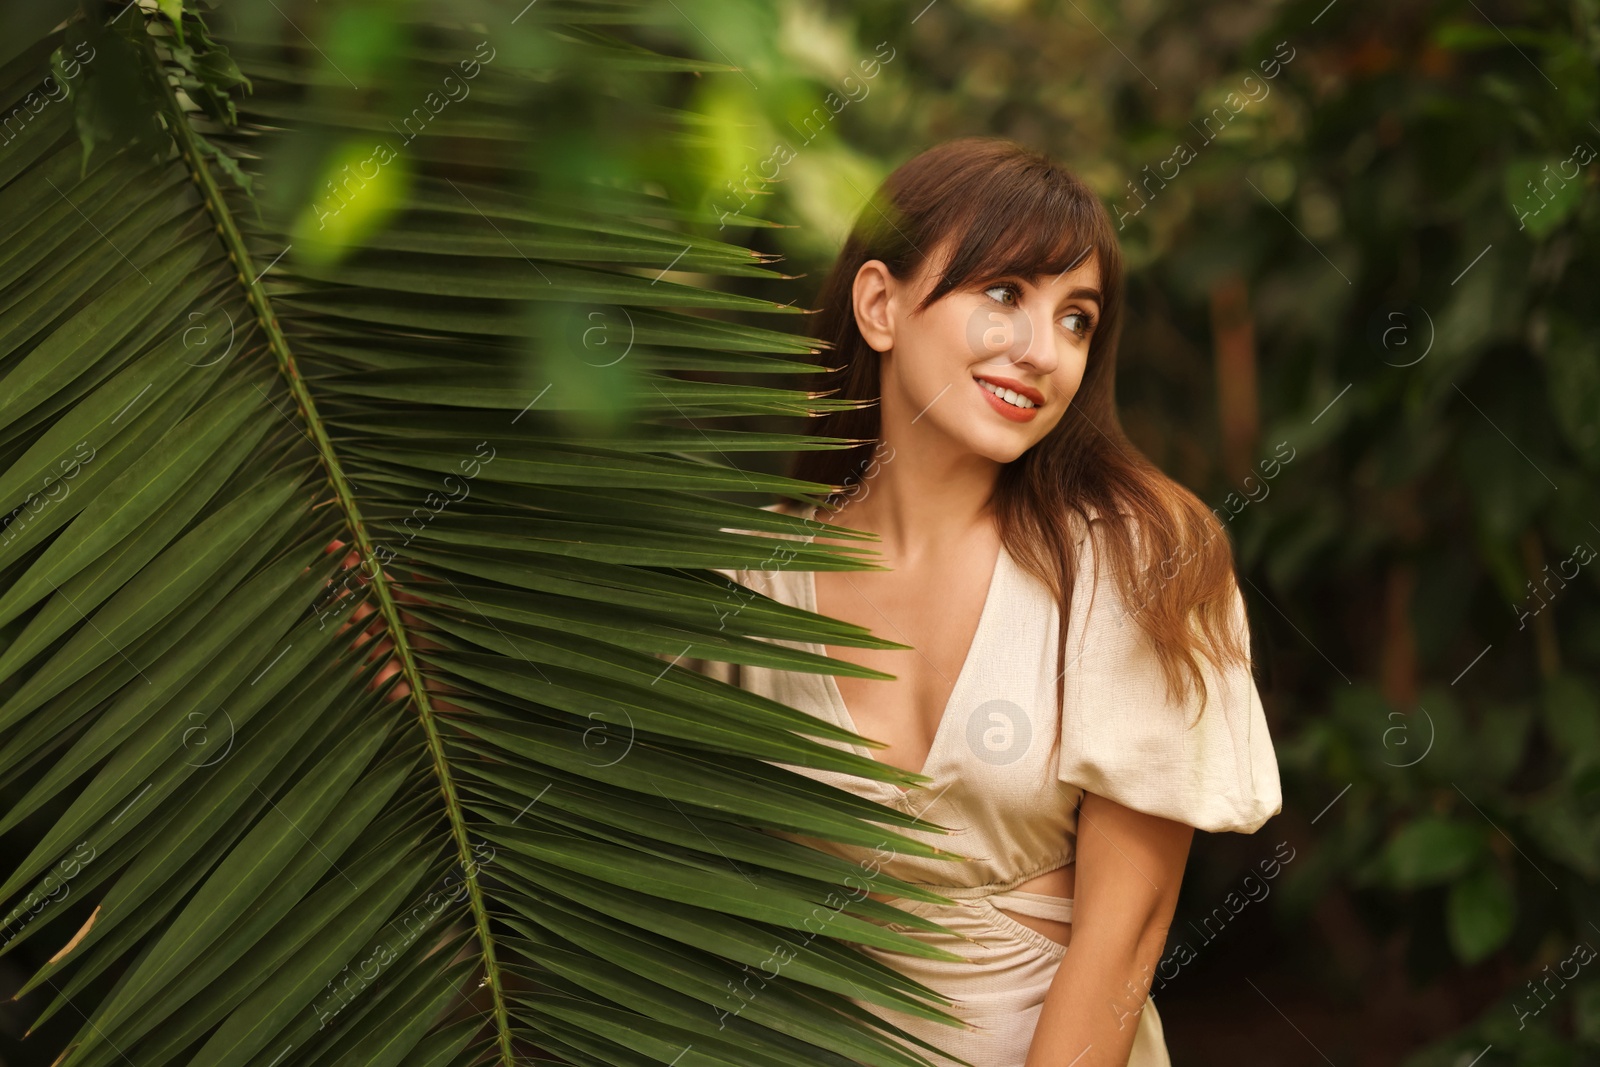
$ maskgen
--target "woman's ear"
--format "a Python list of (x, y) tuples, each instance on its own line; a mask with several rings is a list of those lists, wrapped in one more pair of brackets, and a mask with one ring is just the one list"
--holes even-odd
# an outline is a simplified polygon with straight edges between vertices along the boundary
[(892, 304), (896, 281), (882, 260), (872, 259), (860, 266), (853, 283), (852, 294), (853, 309), (859, 332), (870, 347), (881, 353), (889, 351), (894, 343)]

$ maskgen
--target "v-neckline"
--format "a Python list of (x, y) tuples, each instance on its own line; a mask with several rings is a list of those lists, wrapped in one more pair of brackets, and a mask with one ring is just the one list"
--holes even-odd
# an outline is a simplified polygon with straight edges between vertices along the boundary
[[(943, 709), (921, 769), (913, 773), (926, 776), (940, 752), (941, 739), (948, 731), (951, 711), (977, 661), (991, 622), (990, 617), (996, 607), (1003, 569), (1010, 563), (1009, 555), (1002, 540), (996, 557), (975, 631)], [(842, 725), (859, 736), (866, 736), (856, 724), (838, 686), (834, 675), (822, 675), (824, 687), (842, 719)], [(819, 613), (814, 571), (806, 571), (804, 585), (808, 600), (807, 609), (814, 614)], [(867, 758), (880, 762), (866, 746), (856, 745)], [(822, 655), (827, 656), (826, 644), (818, 643), (813, 646)], [(901, 796), (908, 795), (911, 790), (895, 786), (891, 786)]]

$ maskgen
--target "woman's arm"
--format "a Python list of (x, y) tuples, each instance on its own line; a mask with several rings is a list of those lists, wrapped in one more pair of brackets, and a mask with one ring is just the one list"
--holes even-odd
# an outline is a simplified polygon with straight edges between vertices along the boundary
[(1092, 793), (1086, 793), (1080, 808), (1071, 943), (1046, 996), (1024, 1067), (1127, 1067), (1139, 1018), (1174, 914), (1194, 828), (1175, 821), (1138, 812)]

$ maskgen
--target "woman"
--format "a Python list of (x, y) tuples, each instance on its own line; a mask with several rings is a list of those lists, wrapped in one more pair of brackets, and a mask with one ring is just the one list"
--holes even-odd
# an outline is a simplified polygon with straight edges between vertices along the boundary
[[(1194, 828), (1253, 832), (1282, 807), (1277, 767), (1250, 666), (1248, 625), (1227, 540), (1211, 511), (1139, 454), (1120, 428), (1113, 393), (1122, 290), (1120, 257), (1111, 220), (1087, 186), (1044, 157), (1010, 141), (970, 137), (936, 146), (897, 168), (859, 219), (822, 289), (818, 336), (832, 344), (828, 389), (877, 404), (821, 417), (815, 433), (864, 442), (852, 451), (802, 452), (796, 477), (840, 487), (823, 508), (801, 513), (811, 542), (835, 525), (878, 535), (886, 570), (805, 572), (765, 567), (721, 573), (781, 602), (862, 626), (911, 650), (789, 645), (877, 670), (893, 679), (811, 674), (697, 660), (690, 665), (884, 743), (876, 759), (925, 776), (924, 789), (793, 767), (956, 831), (909, 834), (970, 858), (967, 863), (892, 855), (881, 869), (954, 899), (949, 906), (881, 896), (960, 935), (912, 934), (966, 958), (963, 964), (862, 949), (951, 999), (965, 1030), (864, 1004), (911, 1035), (977, 1067), (1153, 1067), (1170, 1063), (1149, 991), (1174, 910)], [(834, 854), (864, 860), (865, 849), (811, 840)]]

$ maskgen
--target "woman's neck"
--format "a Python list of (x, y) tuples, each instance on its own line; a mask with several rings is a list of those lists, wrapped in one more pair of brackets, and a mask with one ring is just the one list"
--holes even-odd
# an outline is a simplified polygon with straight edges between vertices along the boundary
[(879, 461), (866, 480), (852, 484), (815, 513), (816, 517), (829, 523), (876, 534), (880, 540), (879, 550), (897, 567), (914, 568), (925, 559), (941, 556), (950, 545), (963, 543), (978, 525), (993, 522), (991, 502), (999, 465), (974, 463), (959, 471), (928, 469), (906, 454), (883, 450), (888, 459)]

